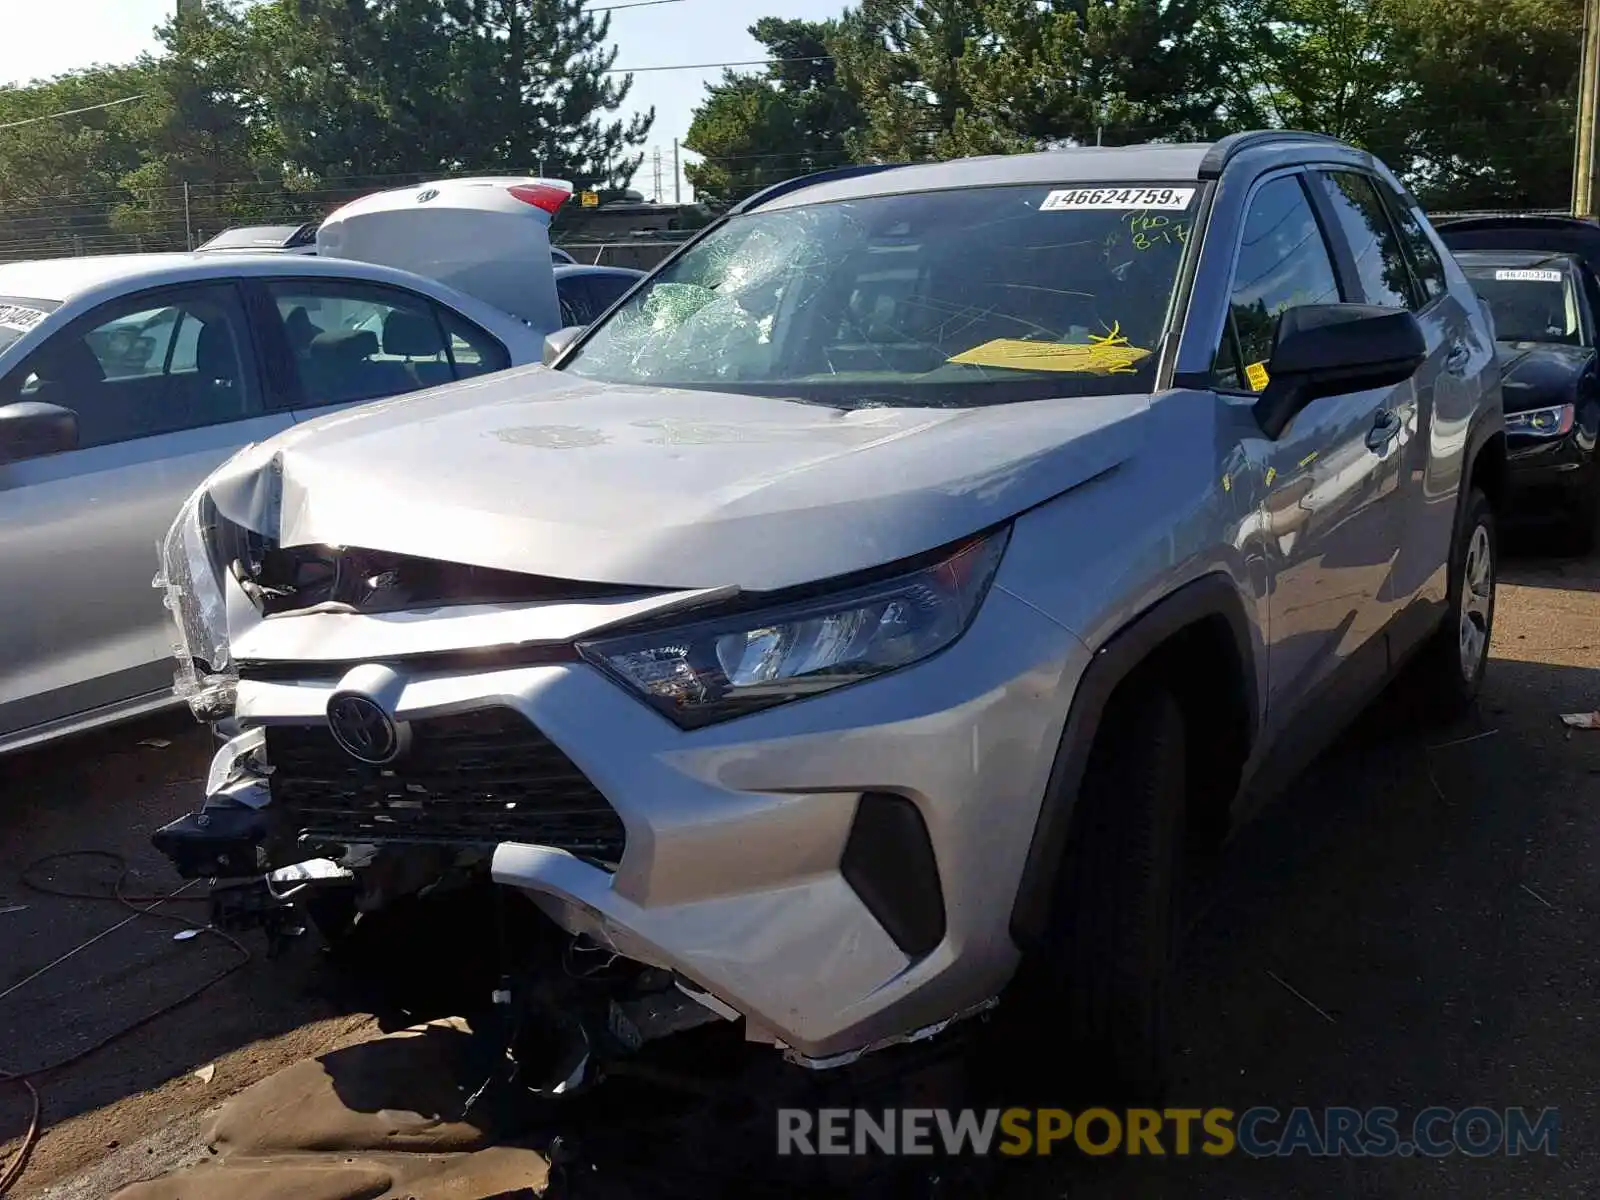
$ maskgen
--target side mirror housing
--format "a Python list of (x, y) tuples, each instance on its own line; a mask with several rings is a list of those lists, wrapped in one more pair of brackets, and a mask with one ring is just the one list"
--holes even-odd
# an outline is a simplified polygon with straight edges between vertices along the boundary
[(542, 361), (545, 366), (552, 365), (564, 353), (583, 330), (584, 326), (567, 326), (546, 336), (544, 340)]
[(1258, 424), (1267, 438), (1278, 439), (1298, 412), (1322, 396), (1400, 384), (1413, 375), (1426, 359), (1426, 341), (1415, 315), (1407, 310), (1355, 304), (1304, 305), (1285, 310), (1280, 316), (1268, 369), (1269, 383), (1253, 407)]
[(53, 454), (78, 448), (78, 433), (76, 415), (70, 410), (56, 405), (32, 401), (23, 401), (0, 407), (0, 464)]

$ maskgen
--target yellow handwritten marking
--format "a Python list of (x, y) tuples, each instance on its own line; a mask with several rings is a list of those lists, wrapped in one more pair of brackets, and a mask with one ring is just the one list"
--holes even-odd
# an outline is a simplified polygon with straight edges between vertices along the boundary
[(1306, 467), (1318, 457), (1319, 452), (1314, 451), (1298, 462), (1298, 466), (1302, 468)]
[(1256, 362), (1245, 366), (1245, 374), (1250, 387), (1257, 392), (1264, 391), (1269, 382), (1269, 376), (1265, 364), (1261, 362)]
[(1276, 471), (1275, 467), (1269, 467), (1265, 476), (1265, 483), (1270, 486), (1276, 476)]
[(1191, 226), (1185, 221), (1175, 221), (1158, 214), (1153, 215), (1147, 210), (1135, 210), (1125, 218), (1132, 235), (1132, 245), (1143, 252), (1161, 243), (1186, 245)]
[(1018, 339), (996, 339), (949, 358), (950, 363), (1023, 370), (1110, 374), (1134, 373), (1137, 363), (1150, 356), (1151, 351), (1131, 345), (1115, 326), (1111, 333), (1100, 337), (1091, 334), (1089, 344), (1035, 342)]
[(1222, 477), (1222, 487), (1225, 492), (1231, 492), (1231, 479), (1230, 475), (1226, 474)]

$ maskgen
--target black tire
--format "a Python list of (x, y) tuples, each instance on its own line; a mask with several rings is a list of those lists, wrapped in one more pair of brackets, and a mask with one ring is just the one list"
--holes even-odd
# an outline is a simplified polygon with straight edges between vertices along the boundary
[(1176, 959), (1185, 833), (1185, 721), (1174, 695), (1161, 684), (1128, 684), (1118, 691), (1104, 713), (1078, 794), (1049, 931), (1028, 1000), (1038, 1006), (1037, 1031), (1060, 1049), (1040, 1046), (1057, 1072), (1093, 1088), (1093, 1095), (1131, 1103), (1160, 1101), (1165, 1091), (1168, 1063), (1168, 996)]
[[(1453, 536), (1449, 564), (1448, 603), (1445, 618), (1418, 659), (1416, 678), (1420, 698), (1439, 718), (1450, 719), (1461, 715), (1473, 706), (1482, 687), (1492, 635), (1499, 545), (1494, 512), (1484, 492), (1473, 487), (1465, 501)], [(1482, 595), (1483, 584), (1468, 589), (1467, 573), (1477, 570), (1478, 557), (1486, 550), (1487, 597)], [(1475, 661), (1469, 664), (1466, 632), (1463, 620), (1464, 605), (1477, 632)]]
[(1572, 507), (1567, 514), (1567, 540), (1571, 552), (1577, 555), (1586, 555), (1593, 551), (1600, 540), (1600, 460), (1590, 462), (1585, 471), (1585, 481), (1575, 494)]

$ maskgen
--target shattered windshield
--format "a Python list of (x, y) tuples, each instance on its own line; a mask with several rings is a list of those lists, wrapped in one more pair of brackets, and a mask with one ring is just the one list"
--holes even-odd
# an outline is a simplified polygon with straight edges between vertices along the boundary
[(661, 271), (582, 344), (563, 368), (605, 382), (780, 395), (840, 407), (871, 405), (967, 407), (1032, 399), (1150, 391), (1182, 256), (1190, 242), (1196, 187), (1118, 184), (1088, 187), (1013, 186), (894, 195), (758, 212), (733, 218)]
[(1462, 264), (1470, 283), (1492, 312), (1498, 340), (1567, 344), (1575, 346), (1587, 345), (1575, 280), (1571, 269), (1559, 262), (1527, 267), (1516, 267)]

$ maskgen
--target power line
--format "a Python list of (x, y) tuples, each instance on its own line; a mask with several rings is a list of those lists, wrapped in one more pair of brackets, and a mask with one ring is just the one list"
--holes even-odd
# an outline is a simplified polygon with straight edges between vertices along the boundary
[(724, 68), (756, 66), (767, 66), (794, 63), (808, 63), (833, 61), (834, 55), (820, 55), (804, 57), (666, 65), (658, 65), (628, 68), (614, 68), (602, 73), (613, 74), (628, 74), (685, 70), (704, 70)]
[(145, 98), (143, 93), (108, 102), (24, 119), (16, 121), (0, 124), (0, 130), (16, 128), (59, 118), (97, 111), (133, 102)]
[(629, 2), (587, 9), (588, 12), (604, 12), (684, 2), (681, 0), (633, 0)]

